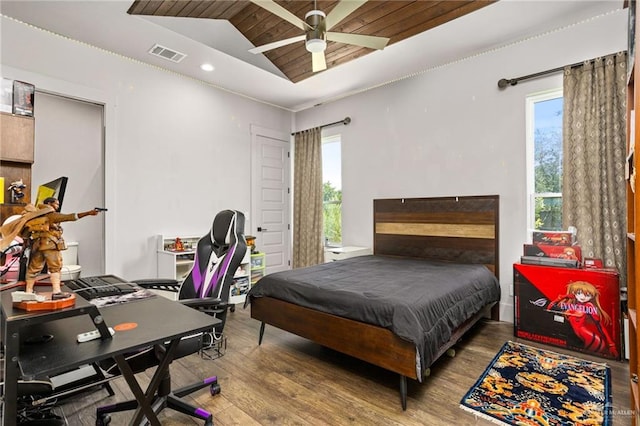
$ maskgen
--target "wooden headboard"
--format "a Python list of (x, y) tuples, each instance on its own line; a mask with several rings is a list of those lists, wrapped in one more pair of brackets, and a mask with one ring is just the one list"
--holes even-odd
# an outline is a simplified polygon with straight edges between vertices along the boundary
[(462, 263), (485, 264), (499, 279), (499, 195), (488, 195), (486, 196), (470, 196), (423, 198), (374, 199), (374, 254), (382, 255), (432, 259)]

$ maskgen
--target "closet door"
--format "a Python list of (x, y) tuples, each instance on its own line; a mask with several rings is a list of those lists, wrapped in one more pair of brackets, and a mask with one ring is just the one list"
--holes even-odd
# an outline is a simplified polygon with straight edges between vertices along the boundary
[(252, 182), (252, 211), (249, 223), (245, 227), (245, 234), (256, 236), (256, 249), (266, 254), (263, 274), (272, 273), (290, 269), (290, 248), (291, 234), (289, 213), (291, 196), (290, 189), (290, 159), (289, 155), (290, 147), (289, 135), (285, 132), (281, 132), (252, 125), (252, 156), (251, 160)]
[[(69, 178), (61, 210), (65, 213), (81, 212), (97, 207), (104, 207), (104, 116), (103, 107), (104, 106), (37, 91), (34, 104), (35, 128), (35, 155), (32, 173), (31, 199), (35, 201), (38, 185), (51, 181), (61, 176), (65, 176)], [(105, 250), (104, 217), (107, 212), (94, 216), (90, 216), (74, 222), (62, 223), (65, 241), (78, 241), (79, 263), (82, 267), (81, 276), (99, 275), (105, 272)]]

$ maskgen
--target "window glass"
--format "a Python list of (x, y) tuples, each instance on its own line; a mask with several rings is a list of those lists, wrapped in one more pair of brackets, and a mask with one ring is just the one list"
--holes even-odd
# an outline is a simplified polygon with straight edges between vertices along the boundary
[(527, 160), (529, 197), (529, 224), (531, 229), (550, 230), (562, 230), (562, 125), (563, 103), (562, 90), (527, 97), (528, 147), (528, 158)]
[(323, 182), (323, 213), (325, 245), (330, 246), (337, 246), (341, 245), (342, 239), (341, 233), (342, 201), (341, 178), (341, 137), (339, 135), (323, 138), (322, 142)]

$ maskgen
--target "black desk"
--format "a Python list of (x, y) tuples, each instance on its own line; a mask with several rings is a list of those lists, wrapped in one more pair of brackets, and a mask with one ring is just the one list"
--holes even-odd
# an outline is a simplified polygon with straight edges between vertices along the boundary
[[(54, 311), (29, 313), (13, 308), (10, 291), (4, 291), (1, 296), (3, 341), (5, 346), (5, 398), (3, 410), (3, 426), (15, 424), (16, 414), (17, 378), (55, 375), (76, 367), (110, 357), (115, 359), (124, 377), (139, 403), (139, 407), (130, 424), (137, 424), (145, 414), (153, 425), (160, 425), (149, 403), (154, 395), (162, 375), (171, 362), (174, 350), (182, 336), (210, 329), (220, 321), (179, 303), (159, 296), (101, 308), (99, 312), (104, 321), (102, 325), (113, 327), (122, 323), (137, 323), (137, 327), (127, 331), (117, 331), (113, 338), (82, 343), (76, 343), (77, 334), (97, 328), (94, 322), (96, 308), (78, 296), (75, 307)], [(133, 373), (124, 359), (124, 354), (135, 350), (166, 341), (171, 341), (165, 358), (157, 369), (145, 395), (137, 382)], [(42, 344), (26, 344), (25, 340), (31, 336), (39, 336), (49, 334), (55, 337), (50, 341)]]

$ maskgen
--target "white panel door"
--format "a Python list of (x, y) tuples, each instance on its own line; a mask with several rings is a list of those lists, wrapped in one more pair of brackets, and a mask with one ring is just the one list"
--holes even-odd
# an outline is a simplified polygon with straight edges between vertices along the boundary
[(265, 254), (266, 265), (265, 274), (290, 269), (290, 253), (291, 249), (290, 226), (290, 160), (289, 156), (290, 140), (289, 134), (252, 125), (252, 211), (250, 221), (250, 227), (246, 229), (247, 234), (256, 236), (256, 248)]

